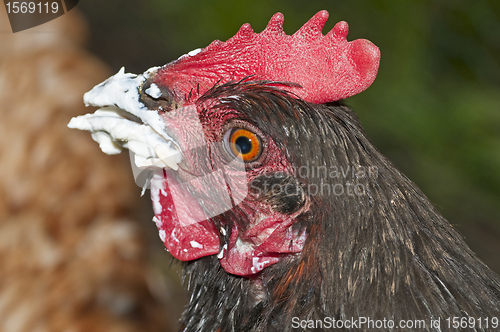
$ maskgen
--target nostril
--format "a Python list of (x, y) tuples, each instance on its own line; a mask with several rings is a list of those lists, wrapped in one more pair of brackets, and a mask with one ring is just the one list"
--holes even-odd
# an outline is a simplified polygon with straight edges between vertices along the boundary
[(148, 109), (158, 111), (167, 111), (172, 108), (174, 100), (171, 90), (161, 85), (154, 83), (152, 79), (148, 79), (143, 85), (140, 92), (140, 100)]

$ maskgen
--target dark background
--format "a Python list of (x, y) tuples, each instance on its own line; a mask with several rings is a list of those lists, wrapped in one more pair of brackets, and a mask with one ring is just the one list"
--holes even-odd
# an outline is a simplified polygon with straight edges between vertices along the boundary
[[(82, 0), (77, 6), (87, 17), (91, 31), (89, 48), (116, 72), (123, 66), (130, 72), (141, 73), (150, 67), (165, 64), (194, 49), (206, 46), (215, 39), (226, 40), (236, 33), (243, 23), (249, 22), (257, 33), (262, 31), (273, 14), (279, 11), (285, 15), (284, 30), (291, 35), (319, 10), (328, 9), (330, 18), (324, 30), (325, 35), (340, 19), (350, 24), (349, 40), (366, 37), (380, 47), (382, 55), (378, 77), (368, 90), (347, 100), (359, 116), (369, 136), (378, 148), (421, 188), (449, 221), (462, 233), (473, 250), (493, 269), (500, 273), (500, 115), (500, 0), (467, 1), (463, 0), (392, 1), (382, 0), (320, 1), (265, 1), (259, 0), (232, 2), (219, 0), (205, 1), (198, 0), (182, 1)], [(149, 199), (145, 198), (144, 205), (148, 215), (145, 221), (154, 232), (154, 224), (149, 222), (151, 211)], [(155, 235), (155, 245), (162, 245)]]

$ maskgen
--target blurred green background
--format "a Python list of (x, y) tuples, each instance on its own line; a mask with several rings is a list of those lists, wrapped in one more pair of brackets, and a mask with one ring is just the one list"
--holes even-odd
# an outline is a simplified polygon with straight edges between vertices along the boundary
[(378, 77), (368, 90), (347, 100), (359, 116), (369, 136), (378, 148), (421, 188), (444, 215), (466, 238), (468, 243), (488, 265), (500, 273), (500, 144), (500, 0), (426, 0), (400, 1), (378, 0), (320, 1), (268, 1), (258, 0), (230, 1), (214, 0), (210, 1), (194, 0), (181, 1), (165, 0), (134, 1), (130, 0), (82, 0), (78, 6), (88, 19), (91, 31), (89, 48), (116, 71), (123, 65), (128, 72), (142, 72), (152, 66), (163, 65), (196, 48), (205, 47), (215, 39), (226, 40), (236, 33), (243, 23), (249, 22), (257, 33), (262, 31), (273, 14), (279, 11), (285, 15), (284, 29), (289, 34), (293, 33), (319, 10), (326, 9), (331, 15), (323, 33), (331, 29), (337, 21), (344, 20), (350, 24), (349, 40), (364, 38), (369, 39), (379, 47), (382, 55)]

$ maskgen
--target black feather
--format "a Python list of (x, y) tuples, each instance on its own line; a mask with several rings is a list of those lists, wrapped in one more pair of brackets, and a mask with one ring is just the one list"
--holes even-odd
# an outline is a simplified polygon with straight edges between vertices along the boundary
[[(269, 201), (281, 212), (297, 211), (308, 197), (311, 207), (297, 219), (297, 227), (304, 227), (309, 235), (303, 251), (267, 268), (253, 279), (226, 274), (215, 257), (206, 257), (186, 264), (186, 279), (190, 300), (182, 320), (184, 331), (304, 331), (310, 328), (294, 328), (294, 318), (325, 321), (325, 317), (348, 320), (364, 317), (376, 320), (394, 320), (396, 327), (400, 320), (425, 320), (423, 331), (455, 330), (447, 327), (446, 318), (460, 317), (490, 319), (489, 327), (468, 326), (464, 331), (492, 331), (491, 318), (500, 316), (500, 278), (480, 261), (460, 236), (413, 183), (396, 169), (368, 140), (354, 112), (340, 103), (322, 105), (310, 104), (266, 82), (238, 82), (215, 87), (203, 98), (221, 101), (213, 107), (233, 109), (271, 138), (294, 167), (310, 170), (306, 177), (299, 172), (273, 178), (281, 185), (291, 185), (299, 189), (297, 195), (289, 197), (275, 196), (269, 191), (259, 198)], [(237, 208), (213, 219), (222, 218), (227, 222), (243, 217)], [(441, 329), (430, 326), (430, 319), (440, 319)], [(372, 331), (367, 325), (351, 330)]]

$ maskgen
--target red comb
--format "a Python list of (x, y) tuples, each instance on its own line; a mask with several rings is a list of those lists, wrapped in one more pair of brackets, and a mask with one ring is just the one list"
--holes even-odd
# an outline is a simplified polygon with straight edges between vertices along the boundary
[(287, 88), (308, 102), (321, 103), (338, 100), (352, 96), (368, 88), (374, 80), (378, 70), (380, 55), (379, 48), (369, 41), (363, 39), (347, 42), (348, 24), (342, 21), (336, 24), (328, 34), (323, 35), (322, 30), (328, 18), (328, 12), (324, 10), (317, 13), (292, 36), (286, 35), (282, 29), (284, 18), (283, 14), (277, 13), (272, 17), (265, 30), (257, 35), (248, 23), (243, 25), (235, 36), (224, 42), (216, 40), (196, 54), (183, 56), (161, 68), (156, 79), (158, 83), (167, 85), (177, 93), (186, 94), (199, 84), (200, 92), (206, 91), (218, 82), (222, 83), (232, 80), (239, 80), (251, 75), (252, 79), (291, 82), (299, 84), (302, 88), (296, 87)]

